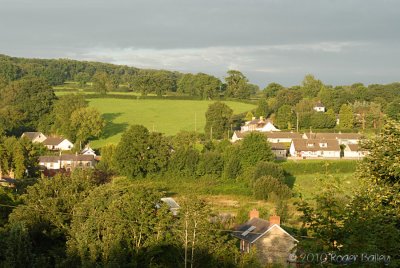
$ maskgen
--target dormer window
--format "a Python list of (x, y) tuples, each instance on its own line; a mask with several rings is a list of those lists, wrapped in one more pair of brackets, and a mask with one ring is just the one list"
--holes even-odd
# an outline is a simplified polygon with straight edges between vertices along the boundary
[(307, 147), (309, 148), (313, 148), (314, 146), (314, 144), (312, 143), (307, 143)]
[(318, 145), (322, 148), (327, 148), (327, 143), (321, 143)]

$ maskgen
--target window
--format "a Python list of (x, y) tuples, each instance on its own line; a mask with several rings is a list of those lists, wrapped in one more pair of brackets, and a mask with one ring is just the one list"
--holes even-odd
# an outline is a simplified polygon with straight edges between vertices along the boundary
[(327, 143), (321, 143), (318, 145), (322, 148), (327, 148)]

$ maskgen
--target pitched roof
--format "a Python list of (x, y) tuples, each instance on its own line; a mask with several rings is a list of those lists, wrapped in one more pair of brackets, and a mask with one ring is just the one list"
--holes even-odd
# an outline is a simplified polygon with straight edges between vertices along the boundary
[(318, 107), (325, 108), (325, 106), (320, 102), (319, 102), (315, 104), (314, 107)]
[(358, 133), (310, 133), (305, 133), (305, 134), (308, 138), (317, 139), (357, 139), (357, 140), (362, 138), (362, 135)]
[[(330, 139), (331, 140), (319, 139), (293, 139), (292, 142), (296, 151), (340, 151), (340, 146), (338, 141)], [(322, 144), (327, 145), (325, 146), (321, 146)]]
[(44, 134), (40, 132), (24, 132), (21, 137), (26, 137), (31, 140), (34, 140), (37, 136), (42, 135)]
[(297, 138), (301, 138), (301, 134), (300, 133), (288, 132), (250, 132), (252, 131), (245, 132), (235, 131), (237, 137), (239, 138), (243, 138), (251, 133), (261, 133), (267, 137), (268, 138), (278, 139), (281, 138), (281, 139), (288, 138), (293, 139)]
[(252, 219), (245, 223), (235, 228), (235, 233), (234, 231), (233, 235), (238, 238), (246, 241), (252, 243), (265, 233), (269, 228), (271, 224), (267, 221), (259, 218), (252, 218)]
[(64, 142), (65, 138), (57, 137), (49, 137), (45, 140), (44, 140), (43, 144), (46, 145), (59, 145), (63, 140)]
[(285, 150), (287, 149), (287, 145), (284, 143), (270, 143), (271, 149), (274, 150)]
[(94, 156), (92, 155), (80, 155), (68, 154), (64, 154), (66, 155), (56, 156), (40, 156), (39, 158), (39, 162), (46, 163), (55, 163), (59, 161), (92, 161), (94, 160)]

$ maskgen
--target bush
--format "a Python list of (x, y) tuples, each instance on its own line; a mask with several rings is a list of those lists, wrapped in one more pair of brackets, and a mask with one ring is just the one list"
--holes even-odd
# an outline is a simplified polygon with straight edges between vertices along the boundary
[(254, 181), (253, 186), (253, 193), (255, 198), (260, 199), (267, 200), (274, 196), (281, 200), (290, 198), (292, 193), (290, 188), (279, 180), (271, 176), (263, 176)]
[(284, 175), (284, 171), (281, 165), (271, 162), (263, 161), (265, 162), (259, 162), (255, 167), (254, 173), (253, 176), (253, 181), (254, 181), (263, 176), (268, 176), (268, 175), (277, 179), (281, 181), (283, 181), (285, 176)]
[(219, 153), (215, 152), (206, 152), (202, 155), (197, 171), (198, 175), (202, 176), (207, 174), (221, 176), (224, 166), (224, 164), (223, 159)]
[(236, 155), (234, 154), (228, 159), (224, 169), (224, 174), (225, 178), (232, 179), (236, 179), (237, 177), (240, 173), (241, 169), (241, 165), (240, 158)]
[(196, 171), (197, 165), (199, 161), (199, 154), (197, 150), (190, 148), (184, 149), (186, 148), (179, 148), (172, 154), (171, 159), (169, 165), (169, 170), (185, 176), (194, 176), (196, 175)]

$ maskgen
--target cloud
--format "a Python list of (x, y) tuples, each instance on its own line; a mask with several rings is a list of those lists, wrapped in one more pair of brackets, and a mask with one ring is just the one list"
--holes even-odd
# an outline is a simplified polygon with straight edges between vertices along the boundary
[(278, 68), (266, 65), (260, 60), (265, 59), (274, 60), (270, 63), (276, 64), (276, 58), (279, 58), (290, 53), (326, 53), (337, 54), (353, 48), (365, 46), (367, 43), (357, 42), (317, 42), (319, 43), (299, 44), (265, 45), (263, 46), (220, 46), (197, 48), (152, 49), (134, 48), (135, 47), (123, 48), (107, 48), (99, 47), (84, 51), (80, 54), (76, 55), (72, 55), (72, 57), (86, 60), (97, 61), (104, 61), (116, 64), (120, 64), (144, 68), (159, 68), (184, 71), (190, 71), (207, 72), (207, 70), (220, 70), (225, 72), (228, 69), (237, 69), (246, 71), (269, 72), (283, 72), (288, 71), (283, 67)]

